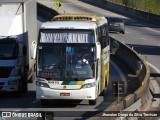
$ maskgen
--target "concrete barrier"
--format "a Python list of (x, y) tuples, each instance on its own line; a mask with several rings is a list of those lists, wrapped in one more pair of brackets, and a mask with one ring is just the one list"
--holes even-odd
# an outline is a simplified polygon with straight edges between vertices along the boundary
[(134, 94), (130, 94), (124, 98), (123, 99), (124, 104), (124, 108), (127, 108), (128, 107), (135, 102), (135, 101), (134, 97), (135, 98)]
[[(128, 66), (129, 66), (133, 73), (137, 75), (137, 79), (135, 80), (134, 80), (136, 85), (138, 81), (140, 84), (139, 88), (134, 92), (131, 94), (130, 94), (121, 100), (121, 102), (115, 105), (113, 105), (106, 109), (106, 111), (119, 111), (130, 106), (136, 101), (141, 98), (141, 105), (138, 110), (142, 110), (146, 109), (147, 106), (145, 105), (150, 104), (151, 101), (149, 101), (149, 79), (150, 75), (149, 68), (144, 60), (138, 55), (134, 49), (128, 47), (128, 46), (121, 42), (112, 38), (111, 39), (111, 49), (114, 48), (115, 50), (115, 44), (114, 46), (115, 40), (117, 45), (118, 43), (118, 48), (115, 53), (115, 56), (122, 61)], [(118, 106), (120, 107), (115, 107)], [(122, 103), (123, 101), (123, 105)]]

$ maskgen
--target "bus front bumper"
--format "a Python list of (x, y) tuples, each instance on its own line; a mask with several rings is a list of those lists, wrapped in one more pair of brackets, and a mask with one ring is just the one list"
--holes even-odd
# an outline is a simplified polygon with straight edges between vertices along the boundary
[(57, 99), (64, 100), (62, 99), (66, 100), (64, 99), (71, 100), (82, 100), (86, 99), (88, 100), (92, 100), (96, 99), (97, 95), (96, 97), (96, 88), (95, 86), (90, 88), (86, 88), (74, 90), (61, 90), (48, 88), (36, 86), (36, 98), (39, 99)]

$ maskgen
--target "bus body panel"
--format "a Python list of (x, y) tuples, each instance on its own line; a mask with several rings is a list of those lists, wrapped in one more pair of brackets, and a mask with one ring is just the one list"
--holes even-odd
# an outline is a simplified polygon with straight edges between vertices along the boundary
[[(37, 86), (36, 89), (37, 93), (36, 91), (36, 98), (39, 99), (65, 99), (76, 100), (80, 100), (87, 99), (92, 100), (96, 99), (95, 90), (96, 92), (96, 87), (87, 88), (75, 90), (68, 90), (62, 89), (64, 90), (59, 90), (47, 88)], [(70, 94), (70, 96), (60, 96), (60, 94), (62, 94), (65, 93)]]

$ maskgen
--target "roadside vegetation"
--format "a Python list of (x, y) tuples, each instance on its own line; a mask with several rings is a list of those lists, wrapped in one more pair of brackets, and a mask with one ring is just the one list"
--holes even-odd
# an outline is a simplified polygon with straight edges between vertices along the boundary
[(121, 4), (128, 7), (136, 9), (141, 11), (148, 12), (153, 14), (160, 15), (160, 0), (108, 0), (106, 1), (115, 2), (113, 3)]

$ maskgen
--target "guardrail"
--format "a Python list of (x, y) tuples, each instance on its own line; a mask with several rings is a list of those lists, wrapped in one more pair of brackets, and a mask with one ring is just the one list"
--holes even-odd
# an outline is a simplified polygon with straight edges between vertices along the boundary
[[(142, 106), (139, 108), (143, 110), (145, 108), (148, 101), (149, 96), (147, 96), (149, 92), (149, 83), (150, 71), (146, 61), (142, 56), (137, 53), (134, 49), (129, 47), (123, 43), (119, 41), (112, 38), (111, 39), (111, 48), (114, 48), (115, 50), (114, 42), (115, 42), (120, 45), (119, 46), (116, 51), (115, 54), (117, 57), (119, 59), (126, 63), (126, 65), (130, 67), (130, 68), (137, 77), (137, 81), (136, 79), (135, 81), (140, 83), (140, 86), (134, 93), (127, 96), (122, 100), (123, 104), (123, 108), (125, 108), (129, 106), (134, 102), (141, 98), (142, 102)], [(108, 108), (108, 110), (110, 109), (112, 108)], [(145, 105), (143, 104), (144, 102), (145, 104)], [(118, 110), (117, 107), (116, 109)]]
[[(130, 106), (134, 103), (140, 99), (141, 99), (141, 105), (139, 108), (139, 110), (143, 110), (146, 108), (146, 104), (149, 104), (150, 100), (149, 99), (149, 83), (150, 71), (148, 66), (146, 60), (142, 58), (142, 56), (137, 53), (134, 49), (129, 47), (125, 44), (124, 43), (114, 39), (114, 38), (111, 37), (110, 39), (111, 47), (116, 57), (126, 63), (127, 67), (128, 65), (132, 71), (137, 77), (136, 81), (135, 79), (136, 85), (137, 82), (141, 84), (140, 85), (138, 89), (131, 94), (130, 94), (122, 99), (118, 104), (115, 104), (106, 109), (106, 111), (121, 111)], [(52, 9), (48, 8), (45, 6), (39, 3), (37, 3), (38, 7), (38, 12), (40, 10), (44, 12), (40, 12), (37, 14), (45, 19), (46, 15), (48, 15), (51, 16), (46, 19), (51, 20), (52, 17), (58, 14), (57, 12)], [(110, 120), (115, 120), (115, 117), (111, 117)], [(94, 119), (98, 119), (95, 117), (91, 118)], [(48, 12), (50, 13), (47, 13)]]

